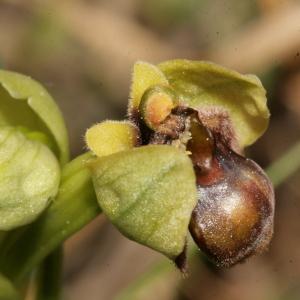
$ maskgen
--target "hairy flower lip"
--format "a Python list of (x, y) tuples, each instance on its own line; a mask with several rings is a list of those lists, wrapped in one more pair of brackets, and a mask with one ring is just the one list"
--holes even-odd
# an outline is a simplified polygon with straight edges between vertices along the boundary
[(193, 212), (189, 228), (192, 236), (194, 240), (201, 250), (219, 267), (229, 267), (244, 261), (249, 256), (258, 254), (266, 250), (273, 234), (274, 204), (274, 193), (272, 184), (260, 167), (254, 162), (237, 154), (216, 138), (216, 144), (214, 156), (216, 160), (215, 171), (212, 167), (211, 174), (197, 173), (197, 182), (199, 198), (197, 205)]

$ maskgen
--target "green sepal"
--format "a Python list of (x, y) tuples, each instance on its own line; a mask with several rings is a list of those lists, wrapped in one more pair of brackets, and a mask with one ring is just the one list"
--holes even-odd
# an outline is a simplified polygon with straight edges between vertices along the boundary
[(0, 70), (0, 126), (21, 126), (26, 128), (31, 132), (42, 132), (48, 136), (52, 141), (51, 145), (54, 145), (54, 151), (62, 164), (67, 163), (69, 154), (67, 132), (61, 112), (52, 98), (44, 87), (36, 81), (29, 77), (24, 75), (4, 70)]
[(98, 159), (89, 163), (91, 169), (94, 186), (100, 207), (114, 225), (127, 237), (137, 242), (145, 245), (164, 254), (174, 260), (184, 249), (191, 213), (196, 204), (196, 188), (194, 171), (191, 161), (185, 153), (171, 146), (161, 145), (151, 145), (136, 148), (132, 150), (120, 152)]
[[(224, 109), (229, 114), (236, 136), (239, 146), (242, 148), (251, 144), (264, 133), (268, 126), (269, 118), (269, 111), (266, 104), (266, 93), (259, 79), (253, 75), (243, 75), (239, 73), (210, 62), (182, 60), (178, 59), (164, 62), (157, 66), (164, 73), (170, 85), (177, 93), (179, 101), (193, 108), (200, 110), (209, 107)], [(144, 80), (140, 77), (139, 80)]]
[(58, 191), (60, 179), (60, 169), (59, 164), (56, 158), (49, 148), (39, 141), (34, 141), (29, 139), (17, 129), (13, 127), (0, 127), (0, 222), (0, 230), (10, 230), (23, 225), (30, 223), (40, 215), (48, 205), (51, 199), (55, 197)]

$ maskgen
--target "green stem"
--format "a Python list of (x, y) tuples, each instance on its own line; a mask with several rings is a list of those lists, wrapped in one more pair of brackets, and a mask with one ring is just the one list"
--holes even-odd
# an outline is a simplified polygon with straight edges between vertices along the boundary
[(61, 299), (62, 272), (63, 256), (63, 247), (59, 245), (59, 248), (55, 250), (49, 255), (45, 258), (39, 267), (37, 273), (37, 291), (36, 300), (57, 300)]
[(278, 159), (267, 168), (266, 171), (268, 175), (276, 188), (278, 186), (282, 183), (289, 177), (292, 175), (299, 169), (300, 165), (300, 142), (299, 142), (294, 145)]
[(0, 271), (16, 284), (20, 284), (23, 278), (48, 255), (70, 236), (76, 232), (93, 219), (101, 212), (97, 202), (89, 170), (85, 167), (85, 162), (92, 155), (88, 153), (75, 159), (69, 163), (63, 168), (62, 181), (58, 195), (46, 212), (35, 222), (24, 228), (16, 230), (7, 236), (0, 250)]

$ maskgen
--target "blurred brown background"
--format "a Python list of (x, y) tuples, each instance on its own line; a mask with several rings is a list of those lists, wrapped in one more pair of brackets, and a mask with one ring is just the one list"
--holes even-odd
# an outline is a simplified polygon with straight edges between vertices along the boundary
[[(267, 90), (272, 115), (270, 128), (263, 138), (248, 150), (249, 155), (265, 167), (287, 151), (300, 138), (300, 1), (268, 0), (93, 0), (86, 1), (48, 0), (0, 0), (0, 67), (28, 74), (44, 84), (56, 100), (63, 111), (69, 131), (73, 156), (84, 151), (83, 135), (87, 127), (104, 119), (121, 119), (125, 117), (132, 65), (137, 60), (144, 60), (154, 63), (173, 58), (204, 59), (213, 61), (246, 73), (255, 73), (260, 76)], [(300, 171), (276, 189), (277, 206), (275, 234), (269, 253), (226, 271), (217, 270), (199, 256), (193, 258), (190, 277), (183, 279), (161, 255), (125, 239), (101, 216), (66, 243), (64, 282), (64, 294), (66, 300), (102, 300), (119, 299), (206, 300), (210, 299), (235, 300), (300, 299), (300, 193), (299, 188)], [(139, 286), (136, 292), (131, 292), (135, 286)]]

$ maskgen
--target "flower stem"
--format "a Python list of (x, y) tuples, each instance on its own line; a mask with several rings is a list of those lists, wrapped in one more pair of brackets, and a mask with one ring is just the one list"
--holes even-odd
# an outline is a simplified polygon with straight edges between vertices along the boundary
[(294, 145), (287, 151), (278, 159), (267, 168), (266, 171), (268, 175), (276, 188), (278, 186), (282, 183), (292, 175), (299, 169), (300, 165), (300, 142), (298, 142)]
[(62, 274), (63, 252), (63, 247), (59, 245), (58, 249), (55, 250), (45, 258), (39, 267), (37, 273), (37, 289), (36, 300), (57, 300), (61, 299)]

